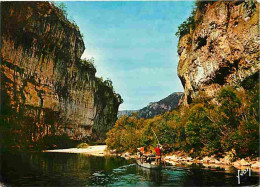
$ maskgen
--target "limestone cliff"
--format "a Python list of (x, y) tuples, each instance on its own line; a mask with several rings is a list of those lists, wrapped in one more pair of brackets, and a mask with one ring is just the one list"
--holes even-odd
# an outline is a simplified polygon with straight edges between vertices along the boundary
[(121, 97), (113, 91), (112, 85), (107, 82), (95, 77), (96, 70), (91, 61), (81, 60), (80, 58), (85, 48), (80, 32), (77, 26), (67, 20), (62, 11), (49, 2), (2, 2), (1, 5), (1, 134), (2, 138), (7, 139), (14, 144), (18, 144), (22, 141), (30, 142), (35, 142), (46, 135), (58, 135), (65, 134), (69, 135), (72, 139), (79, 140), (92, 136), (93, 129), (102, 136), (109, 129), (113, 126), (117, 118), (118, 107), (121, 102)]
[(192, 18), (192, 25), (189, 26), (189, 31), (181, 35), (179, 40), (178, 51), (179, 56), (178, 73), (185, 90), (184, 104), (189, 104), (201, 91), (207, 96), (213, 98), (219, 89), (225, 85), (235, 85), (239, 86), (245, 79), (251, 76), (258, 77), (258, 73), (260, 68), (259, 63), (259, 49), (260, 45), (259, 40), (259, 3), (252, 0), (246, 1), (227, 1), (205, 2), (197, 2), (197, 7)]

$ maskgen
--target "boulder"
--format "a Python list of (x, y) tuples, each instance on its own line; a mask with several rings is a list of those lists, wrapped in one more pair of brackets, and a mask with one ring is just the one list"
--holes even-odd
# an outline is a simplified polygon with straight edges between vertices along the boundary
[(177, 161), (178, 159), (179, 158), (175, 155), (171, 155), (173, 156), (167, 156), (166, 155), (165, 160)]
[(225, 156), (225, 157), (220, 159), (220, 163), (226, 165), (230, 165), (231, 163), (231, 159), (230, 161), (229, 157)]
[(206, 157), (203, 158), (203, 163), (209, 163), (210, 159), (207, 155)]
[(251, 164), (248, 162), (244, 159), (243, 158), (240, 162), (240, 165), (243, 166), (249, 166)]
[(260, 162), (259, 161), (251, 165), (251, 168), (260, 169)]
[(232, 163), (235, 167), (240, 167), (241, 165), (240, 164), (240, 160), (238, 160)]
[(212, 164), (221, 164), (221, 162), (215, 158), (210, 158), (209, 163)]

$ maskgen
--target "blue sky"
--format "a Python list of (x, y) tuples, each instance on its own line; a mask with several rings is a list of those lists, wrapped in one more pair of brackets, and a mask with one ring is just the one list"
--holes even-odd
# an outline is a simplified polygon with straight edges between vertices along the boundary
[(126, 110), (140, 109), (146, 106), (151, 102), (157, 101), (165, 97), (174, 92), (183, 91), (183, 88), (177, 74), (178, 57), (177, 50), (178, 38), (174, 35), (178, 27), (190, 14), (194, 5), (193, 1), (175, 1), (167, 2), (163, 1), (137, 2), (90, 2), (85, 1), (81, 2), (65, 2), (69, 18), (75, 20), (84, 36), (84, 41), (86, 49), (82, 57), (87, 58), (94, 57), (98, 77), (108, 78), (112, 80), (115, 91), (121, 95), (125, 102), (120, 105), (120, 110)]

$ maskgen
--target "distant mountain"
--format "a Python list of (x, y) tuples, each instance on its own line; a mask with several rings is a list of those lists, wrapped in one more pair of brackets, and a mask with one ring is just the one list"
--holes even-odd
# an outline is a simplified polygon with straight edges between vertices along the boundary
[(167, 111), (170, 111), (177, 107), (181, 101), (182, 96), (183, 98), (184, 93), (182, 92), (175, 92), (165, 98), (157, 102), (150, 103), (149, 105), (140, 110), (139, 111), (139, 116), (145, 118), (151, 118), (159, 114), (161, 114)]
[(119, 111), (118, 114), (118, 118), (124, 115), (126, 115), (128, 116), (135, 112), (137, 112), (139, 113), (139, 117), (147, 118), (151, 118), (159, 114), (161, 114), (167, 111), (170, 111), (177, 107), (182, 101), (182, 98), (184, 94), (183, 92), (175, 92), (165, 98), (157, 102), (153, 102), (151, 103), (147, 106), (139, 110), (127, 110)]
[(121, 110), (123, 111), (118, 111), (117, 117), (119, 118), (124, 115), (130, 116), (132, 113), (139, 112), (139, 110)]

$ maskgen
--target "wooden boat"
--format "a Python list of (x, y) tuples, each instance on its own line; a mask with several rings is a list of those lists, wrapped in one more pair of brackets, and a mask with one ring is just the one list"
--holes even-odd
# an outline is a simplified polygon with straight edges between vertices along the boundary
[(160, 163), (159, 165), (155, 164), (155, 162), (150, 163), (152, 164), (144, 162), (143, 163), (139, 160), (135, 161), (137, 162), (137, 166), (138, 165), (145, 168), (152, 169), (162, 169), (162, 165)]

